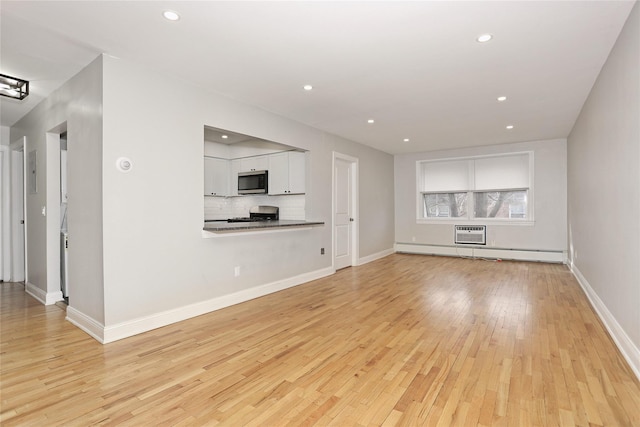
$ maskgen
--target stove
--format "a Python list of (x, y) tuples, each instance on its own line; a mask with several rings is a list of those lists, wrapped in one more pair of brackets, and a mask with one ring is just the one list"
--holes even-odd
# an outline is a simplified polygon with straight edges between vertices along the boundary
[(270, 221), (279, 220), (279, 208), (275, 206), (263, 206), (255, 206), (250, 208), (249, 217), (232, 218), (226, 221), (232, 223), (239, 222), (249, 222)]
[(262, 220), (258, 220), (252, 219), (248, 217), (234, 217), (236, 218), (232, 218), (225, 220), (230, 223), (249, 222), (261, 221)]

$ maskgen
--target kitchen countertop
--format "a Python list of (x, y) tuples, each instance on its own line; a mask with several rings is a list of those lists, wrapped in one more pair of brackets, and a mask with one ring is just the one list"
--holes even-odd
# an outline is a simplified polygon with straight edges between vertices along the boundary
[(257, 231), (269, 229), (271, 230), (281, 228), (306, 227), (324, 225), (324, 222), (315, 221), (293, 220), (275, 220), (271, 221), (238, 222), (231, 223), (222, 221), (206, 221), (203, 230), (206, 231), (216, 233), (232, 232)]

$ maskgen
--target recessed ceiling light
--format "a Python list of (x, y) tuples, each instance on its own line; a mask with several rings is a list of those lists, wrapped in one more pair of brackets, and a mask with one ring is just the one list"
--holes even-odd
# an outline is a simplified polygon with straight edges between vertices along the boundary
[(222, 135), (221, 138), (226, 139), (228, 138), (228, 135)]
[(510, 130), (514, 128), (514, 126), (512, 125), (508, 125), (507, 124), (506, 129)]
[(366, 121), (370, 124), (373, 124), (375, 122), (374, 119), (369, 119)]
[(309, 84), (305, 85), (304, 84), (303, 89), (307, 91), (311, 91), (313, 88), (313, 86), (311, 85), (307, 85)]
[(167, 10), (163, 12), (163, 14), (164, 18), (171, 21), (176, 21), (180, 19), (180, 15), (176, 12), (171, 10)]
[(496, 99), (500, 102), (506, 101), (505, 100), (508, 98), (505, 96), (501, 96)]
[(404, 142), (408, 142), (411, 140), (408, 138), (404, 138), (403, 142), (404, 140)]
[(476, 41), (482, 43), (487, 42), (491, 40), (493, 36), (490, 34), (484, 34), (477, 37)]

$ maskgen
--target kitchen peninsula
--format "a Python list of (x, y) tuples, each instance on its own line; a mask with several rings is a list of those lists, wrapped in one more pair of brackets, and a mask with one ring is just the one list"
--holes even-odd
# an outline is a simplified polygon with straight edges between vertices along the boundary
[(206, 221), (203, 230), (208, 232), (215, 233), (245, 232), (250, 231), (263, 231), (268, 230), (273, 231), (281, 229), (303, 228), (307, 227), (324, 225), (324, 222), (316, 221), (292, 220), (271, 220), (269, 221), (233, 222), (219, 221)]

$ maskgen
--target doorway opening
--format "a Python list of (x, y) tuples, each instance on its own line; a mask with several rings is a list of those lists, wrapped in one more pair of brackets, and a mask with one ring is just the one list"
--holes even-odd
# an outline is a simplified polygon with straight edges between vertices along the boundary
[(68, 302), (70, 291), (68, 276), (68, 249), (67, 168), (67, 154), (69, 146), (67, 130), (67, 123), (63, 122), (46, 133), (46, 151), (45, 155), (46, 169), (46, 204), (47, 208), (46, 221), (47, 235), (52, 237), (46, 242), (47, 304), (63, 301)]
[(68, 303), (69, 296), (68, 291), (68, 237), (67, 214), (68, 191), (67, 188), (67, 133), (66, 131), (60, 135), (60, 273), (60, 287), (65, 303)]

